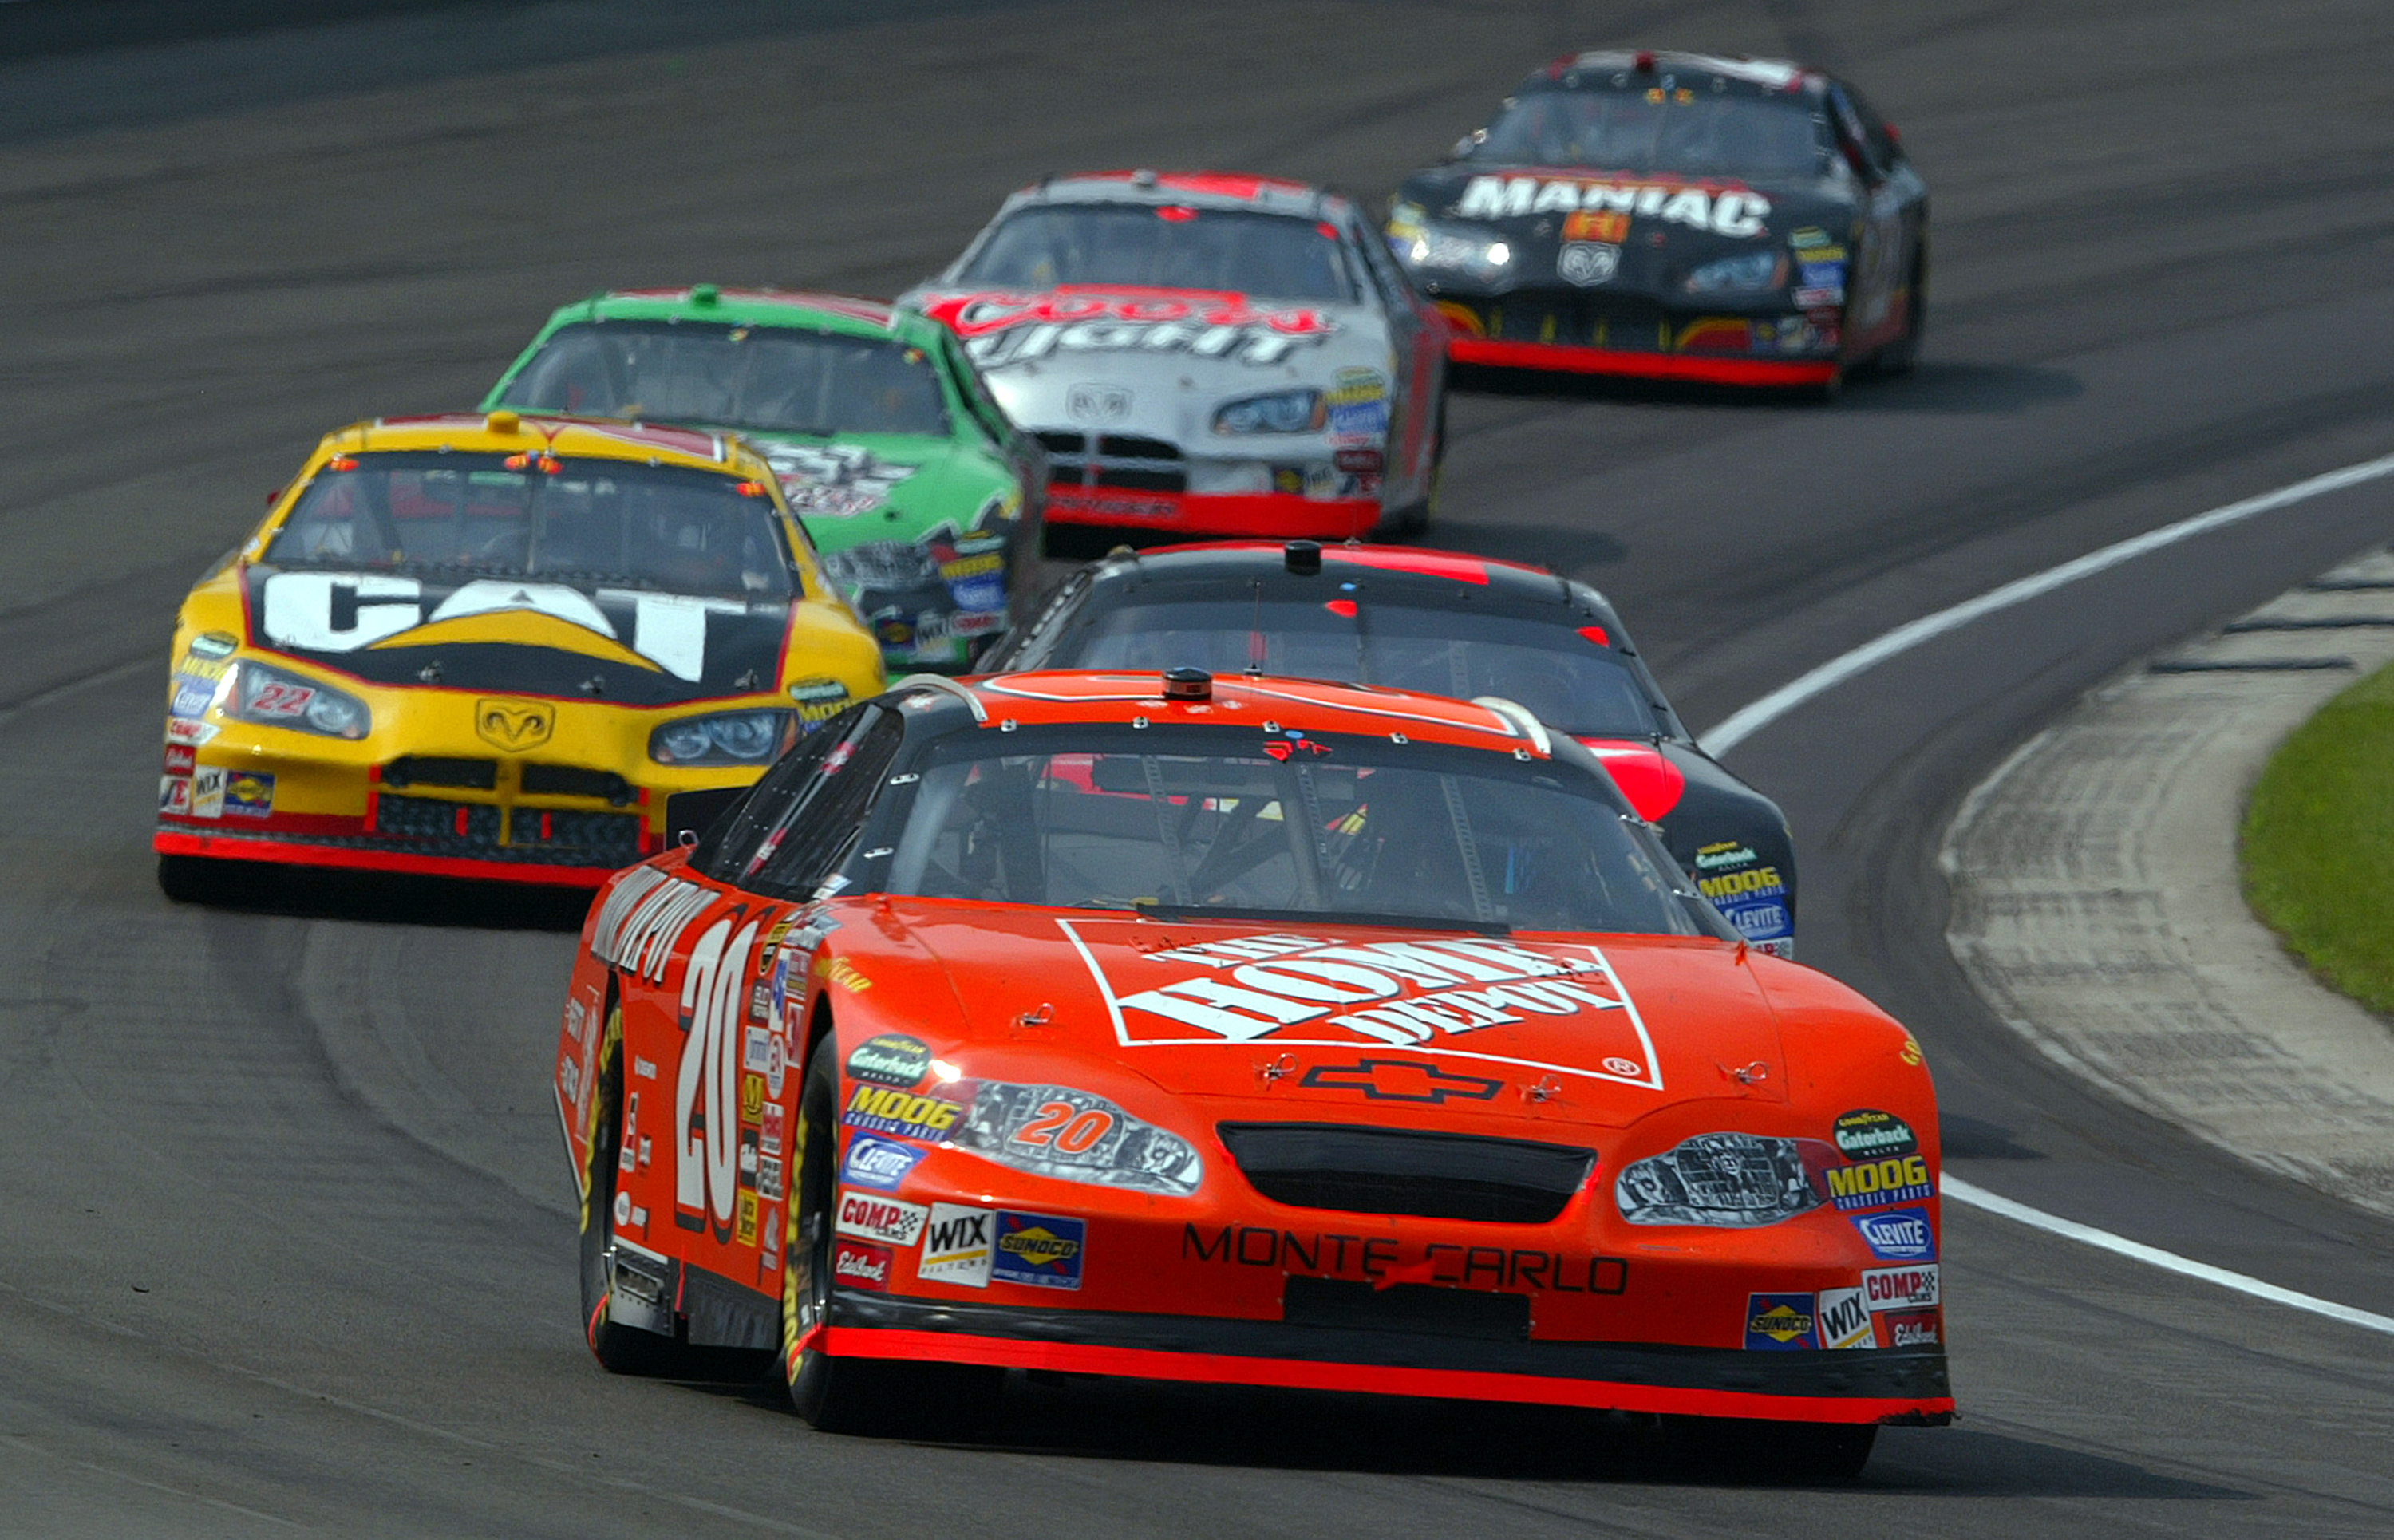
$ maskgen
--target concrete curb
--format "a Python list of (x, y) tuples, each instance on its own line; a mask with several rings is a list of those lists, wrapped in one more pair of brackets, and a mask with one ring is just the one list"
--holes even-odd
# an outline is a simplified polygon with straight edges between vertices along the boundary
[(2167, 1119), (2247, 1160), (2378, 1212), (2394, 1216), (2394, 1028), (2356, 1003), (2320, 985), (2243, 904), (2237, 864), (2237, 835), (2249, 791), (2274, 747), (2336, 691), (2394, 657), (2394, 556), (2374, 550), (2095, 691), (2013, 755), (1966, 798), (1939, 852), (1953, 895), (1947, 940), (1965, 972), (1996, 1014), (2044, 1053), (2125, 1102)]

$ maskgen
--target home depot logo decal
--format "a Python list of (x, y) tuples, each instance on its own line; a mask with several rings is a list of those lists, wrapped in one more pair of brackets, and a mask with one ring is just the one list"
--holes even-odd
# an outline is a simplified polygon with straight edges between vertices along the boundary
[[(1663, 1088), (1651, 1040), (1637, 1006), (1601, 952), (1593, 945), (1455, 935), (1392, 941), (1343, 941), (1291, 932), (1256, 933), (1151, 951), (1159, 928), (1136, 921), (1058, 919), (1089, 964), (1125, 1046), (1202, 1044), (1338, 1046), (1379, 1046), (1466, 1056), (1536, 1072), (1547, 1071)], [(1567, 1062), (1550, 1062), (1539, 1055), (1564, 1055), (1557, 1029), (1568, 1037)]]

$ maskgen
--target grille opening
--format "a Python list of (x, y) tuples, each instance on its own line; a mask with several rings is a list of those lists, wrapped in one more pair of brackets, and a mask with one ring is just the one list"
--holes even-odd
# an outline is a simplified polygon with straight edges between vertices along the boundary
[(1550, 1223), (1585, 1184), (1597, 1162), (1596, 1152), (1586, 1149), (1484, 1137), (1313, 1124), (1274, 1123), (1217, 1125), (1217, 1133), (1248, 1182), (1266, 1198), (1295, 1207), (1520, 1224)]
[(637, 800), (637, 788), (616, 772), (559, 765), (533, 763), (524, 765), (521, 774), (521, 790), (528, 795), (559, 795), (603, 798), (620, 806)]
[(1186, 472), (1181, 449), (1169, 441), (1136, 435), (1102, 434), (1095, 436), (1052, 430), (1036, 435), (1048, 452), (1050, 485), (1104, 487), (1178, 494), (1186, 489)]
[(1380, 1289), (1366, 1282), (1290, 1276), (1284, 1283), (1283, 1320), (1290, 1323), (1427, 1336), (1522, 1342), (1530, 1340), (1531, 1303), (1529, 1295), (1471, 1291), (1421, 1284), (1401, 1284)]
[(639, 859), (642, 821), (636, 815), (536, 809), (519, 807), (509, 812), (508, 845), (517, 849), (570, 852), (594, 860), (602, 859), (612, 864), (628, 864)]
[(1098, 441), (1098, 454), (1104, 458), (1148, 459), (1178, 462), (1183, 456), (1177, 445), (1166, 441), (1146, 437), (1124, 435), (1101, 435)]
[(384, 785), (401, 788), (416, 784), (485, 790), (496, 789), (496, 760), (473, 758), (402, 755), (384, 766), (381, 779)]
[(424, 842), (470, 851), (485, 851), (498, 847), (502, 809), (492, 804), (462, 803), (441, 799), (386, 795), (377, 798), (374, 832), (386, 838)]

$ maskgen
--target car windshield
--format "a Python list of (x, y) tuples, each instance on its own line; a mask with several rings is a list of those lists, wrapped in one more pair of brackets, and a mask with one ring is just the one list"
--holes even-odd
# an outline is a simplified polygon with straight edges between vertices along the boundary
[(1246, 671), (1382, 686), (1464, 698), (1493, 694), (1520, 703), (1549, 726), (1579, 737), (1648, 737), (1666, 729), (1638, 677), (1612, 649), (1565, 625), (1500, 614), (1406, 607), (1340, 599), (1327, 602), (1220, 599), (1128, 604), (1098, 614), (1087, 627), (1067, 634), (1042, 666), (1152, 671), (1190, 665), (1225, 676)]
[(1625, 86), (1528, 90), (1501, 110), (1470, 158), (1505, 164), (1713, 176), (1816, 176), (1825, 169), (1832, 147), (1826, 125), (1808, 96), (1778, 93), (1763, 96), (1648, 84), (1670, 78), (1633, 76)]
[(891, 784), (901, 789), (863, 857), (888, 868), (857, 875), (879, 890), (902, 894), (1105, 910), (1427, 922), (1519, 929), (1718, 934), (1651, 836), (1610, 798), (1599, 775), (1563, 761), (1517, 761), (1512, 755), (1369, 738), (1163, 724), (1152, 728), (1074, 725), (997, 732), (966, 729), (937, 738)]
[(794, 591), (789, 559), (770, 498), (742, 490), (756, 486), (719, 473), (611, 459), (384, 452), (335, 458), (317, 473), (276, 534), (263, 559), (277, 566), (447, 572), (500, 578), (546, 579), (651, 588), (681, 594), (785, 599)]
[(1335, 226), (1313, 218), (1250, 212), (1136, 204), (1052, 204), (1024, 208), (1006, 217), (957, 274), (956, 283), (974, 286), (1027, 289), (1086, 285), (1222, 291), (1279, 299), (1351, 302), (1353, 296)]
[(923, 350), (897, 341), (797, 328), (683, 322), (576, 322), (557, 329), (506, 388), (502, 404), (525, 410), (763, 431), (947, 435), (947, 416), (935, 366)]

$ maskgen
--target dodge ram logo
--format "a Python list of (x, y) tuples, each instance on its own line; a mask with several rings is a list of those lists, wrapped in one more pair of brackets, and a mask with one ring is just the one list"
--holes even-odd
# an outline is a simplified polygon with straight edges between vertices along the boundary
[(1298, 1084), (1309, 1088), (1360, 1091), (1369, 1099), (1441, 1105), (1448, 1099), (1487, 1100), (1495, 1097), (1505, 1083), (1500, 1080), (1451, 1073), (1424, 1061), (1366, 1059), (1351, 1065), (1316, 1065), (1307, 1072)]
[(477, 703), (476, 723), (479, 735), (493, 745), (510, 752), (528, 750), (547, 743), (555, 724), (555, 708), (544, 703), (486, 699)]
[(1101, 424), (1116, 423), (1128, 418), (1132, 401), (1131, 393), (1122, 387), (1103, 384), (1076, 384), (1070, 388), (1067, 397), (1067, 413), (1076, 421)]

